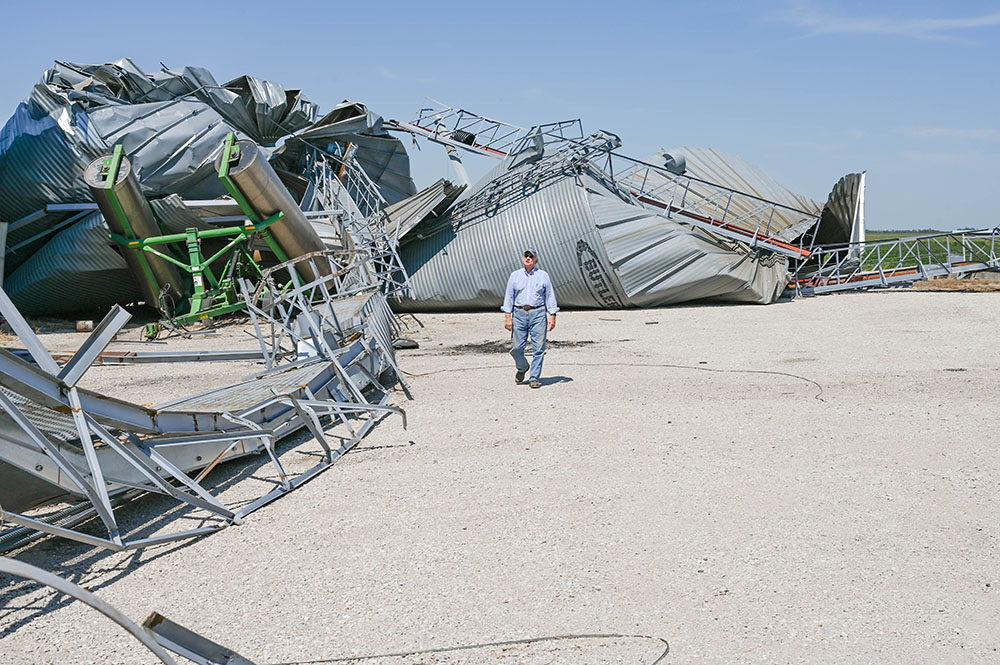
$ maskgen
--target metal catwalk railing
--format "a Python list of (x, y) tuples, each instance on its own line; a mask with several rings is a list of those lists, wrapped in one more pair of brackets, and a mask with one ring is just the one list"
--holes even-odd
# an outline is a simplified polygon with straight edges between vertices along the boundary
[(440, 144), (499, 159), (521, 152), (530, 143), (541, 140), (542, 144), (561, 139), (583, 139), (582, 125), (579, 119), (568, 120), (536, 126), (528, 129), (479, 115), (466, 110), (447, 106), (435, 100), (427, 99), (429, 105), (419, 110), (416, 117), (409, 122), (389, 121), (385, 125), (390, 129), (408, 132)]
[[(508, 198), (542, 186), (548, 182), (567, 175), (586, 173), (621, 195), (623, 199), (683, 223), (706, 229), (716, 234), (746, 243), (753, 248), (800, 260), (810, 256), (810, 249), (790, 240), (789, 229), (807, 238), (803, 231), (815, 227), (820, 220), (817, 215), (693, 177), (669, 171), (666, 167), (654, 165), (616, 152), (621, 143), (617, 136), (602, 130), (580, 140), (559, 135), (546, 135), (541, 129), (545, 154), (528, 169), (505, 173), (461, 204), (470, 207), (478, 206), (488, 210), (502, 206)], [(527, 135), (518, 150), (527, 150), (534, 135)]]
[[(618, 145), (605, 141), (603, 149), (594, 149), (594, 141), (586, 142), (567, 139), (557, 152), (579, 155), (577, 162), (587, 161), (604, 176), (605, 184), (613, 185), (622, 194), (641, 206), (663, 213), (668, 217), (748, 244), (752, 247), (797, 259), (808, 257), (811, 251), (781, 234), (788, 229), (802, 229), (815, 226), (819, 221), (818, 215), (690, 176), (673, 172), (666, 168), (627, 156), (615, 151)], [(594, 137), (607, 133), (597, 132)]]
[(955, 275), (962, 277), (972, 273), (1000, 268), (1000, 227), (990, 229), (904, 238), (873, 242), (816, 247), (808, 260), (803, 262), (794, 270), (788, 289), (796, 295), (808, 295), (839, 291), (899, 286), (936, 277)]
[(386, 203), (377, 186), (355, 159), (353, 146), (340, 157), (314, 147), (306, 156), (306, 175), (315, 188), (315, 194), (322, 207), (328, 209), (344, 209), (343, 193), (357, 206), (334, 221), (339, 225), (338, 234), (343, 238), (349, 238), (351, 249), (371, 257), (363, 269), (372, 271), (372, 278), (382, 285), (383, 293), (390, 298), (404, 295), (408, 289), (408, 276), (398, 253), (398, 225), (394, 225), (391, 232), (386, 231), (384, 210)]
[(511, 194), (540, 186), (553, 176), (589, 170), (591, 175), (622, 194), (625, 199), (671, 218), (747, 244), (754, 248), (796, 259), (808, 258), (812, 235), (820, 220), (817, 214), (787, 206), (727, 187), (689, 176), (615, 152), (622, 142), (613, 134), (601, 131), (585, 138), (579, 119), (525, 129), (436, 102), (423, 108), (411, 123), (390, 123), (390, 128), (409, 132), (441, 144), (501, 159), (532, 150), (546, 155), (527, 172), (509, 177), (502, 176), (466, 201), (464, 205), (485, 204), (486, 209), (497, 206)]

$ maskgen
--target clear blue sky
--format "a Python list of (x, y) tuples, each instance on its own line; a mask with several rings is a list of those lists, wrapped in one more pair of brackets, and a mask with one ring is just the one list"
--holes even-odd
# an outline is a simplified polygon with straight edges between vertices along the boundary
[[(130, 57), (146, 70), (195, 64), (209, 68), (220, 83), (245, 73), (302, 88), (324, 111), (345, 98), (361, 101), (385, 117), (407, 119), (428, 96), (522, 126), (580, 116), (586, 130), (607, 129), (623, 137), (625, 153), (645, 157), (660, 147), (703, 146), (740, 155), (795, 191), (823, 201), (838, 177), (851, 171), (868, 170), (868, 228), (986, 227), (1000, 224), (993, 205), (1000, 182), (1000, 4), (985, 2), (610, 2), (226, 2), (172, 1), (151, 3), (5, 3), (0, 80), (0, 115), (4, 121), (54, 59), (90, 63)], [(418, 187), (451, 173), (438, 147), (425, 145), (414, 166)]]

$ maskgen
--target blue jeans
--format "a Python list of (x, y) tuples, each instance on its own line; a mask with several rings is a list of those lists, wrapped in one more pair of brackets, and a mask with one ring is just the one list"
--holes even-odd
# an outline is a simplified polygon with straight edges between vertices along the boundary
[(547, 313), (545, 307), (539, 307), (528, 311), (518, 308), (513, 309), (513, 331), (511, 353), (518, 371), (525, 371), (529, 369), (529, 365), (524, 353), (529, 333), (531, 338), (533, 350), (533, 357), (530, 366), (530, 380), (539, 380), (546, 348), (547, 326)]

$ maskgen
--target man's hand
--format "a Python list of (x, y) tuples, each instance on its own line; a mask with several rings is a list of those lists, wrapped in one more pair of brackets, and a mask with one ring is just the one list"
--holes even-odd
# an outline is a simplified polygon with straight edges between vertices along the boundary
[(512, 331), (513, 326), (512, 317), (511, 313), (505, 313), (505, 322), (504, 326), (507, 331)]
[(554, 315), (550, 315), (549, 320), (548, 330), (550, 331), (554, 330), (554, 329), (556, 325), (556, 316)]

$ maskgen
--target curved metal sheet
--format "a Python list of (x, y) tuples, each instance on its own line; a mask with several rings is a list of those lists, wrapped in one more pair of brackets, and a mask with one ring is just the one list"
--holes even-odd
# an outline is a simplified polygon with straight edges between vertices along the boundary
[[(175, 194), (195, 199), (209, 199), (225, 194), (212, 165), (226, 133), (236, 129), (266, 144), (308, 125), (317, 115), (317, 107), (295, 90), (287, 91), (278, 84), (244, 76), (221, 87), (206, 69), (188, 68), (146, 74), (128, 58), (111, 63), (92, 65), (55, 62), (0, 131), (0, 222), (10, 223), (34, 216), (10, 233), (8, 247), (18, 247), (5, 268), (22, 293), (40, 288), (44, 310), (35, 302), (16, 297), (17, 305), (31, 312), (64, 313), (84, 307), (102, 306), (134, 299), (132, 279), (121, 275), (111, 254), (96, 242), (70, 248), (74, 254), (92, 250), (91, 257), (55, 256), (54, 248), (68, 249), (64, 243), (55, 243), (54, 229), (69, 224), (72, 216), (54, 211), (32, 216), (50, 204), (74, 204), (93, 200), (83, 178), (86, 165), (121, 142), (147, 198)], [(69, 265), (86, 263), (85, 272), (93, 272), (102, 264), (109, 275), (83, 274), (79, 286), (67, 275), (59, 276)], [(73, 284), (59, 298), (52, 278), (61, 284)], [(54, 265), (28, 259), (41, 251)], [(29, 263), (39, 271), (33, 276), (21, 271)], [(28, 287), (34, 279), (45, 285)], [(109, 288), (111, 295), (98, 293)]]
[[(820, 204), (809, 198), (795, 193), (777, 182), (761, 168), (737, 156), (723, 153), (710, 148), (683, 147), (667, 150), (660, 150), (646, 161), (655, 164), (668, 164), (682, 157), (686, 163), (685, 175), (728, 188), (807, 213), (812, 216), (819, 216), (822, 208)], [(783, 230), (800, 223), (803, 217), (788, 210), (776, 208), (767, 235), (777, 235)], [(734, 198), (727, 215), (730, 220), (751, 211), (752, 199)], [(692, 182), (691, 187), (695, 194), (705, 197), (710, 196), (717, 190), (710, 186)], [(664, 174), (652, 174), (651, 178), (667, 182)]]
[(410, 298), (400, 303), (403, 310), (428, 311), (499, 308), (510, 271), (516, 269), (524, 247), (538, 247), (543, 268), (551, 275), (560, 306), (599, 307), (656, 306), (701, 299), (762, 303), (772, 302), (781, 294), (787, 279), (787, 260), (774, 255), (758, 254), (746, 245), (666, 217), (635, 203), (615, 187), (607, 174), (589, 162), (568, 160), (558, 153), (539, 155), (535, 153), (509, 157), (466, 193), (448, 213), (436, 220), (425, 221), (409, 234), (400, 253), (410, 278)]
[(95, 211), (65, 230), (60, 232), (5, 279), (4, 287), (13, 302), (26, 315), (36, 315), (102, 309), (115, 304), (126, 304), (143, 300), (143, 295), (122, 256), (109, 246), (108, 229), (100, 213)]
[(589, 199), (600, 236), (614, 271), (624, 288), (630, 305), (644, 307), (660, 306), (693, 300), (714, 299), (736, 302), (771, 303), (779, 297), (787, 282), (787, 260), (777, 255), (762, 257), (742, 243), (726, 239), (610, 197), (591, 193)]
[(563, 178), (537, 190), (517, 191), (491, 205), (458, 205), (436, 232), (431, 232), (423, 239), (405, 244), (399, 253), (410, 277), (411, 295), (399, 305), (410, 311), (432, 311), (444, 309), (498, 310), (502, 303), (504, 290), (510, 273), (518, 268), (523, 249), (530, 246), (538, 249), (541, 257), (540, 266), (550, 274), (560, 306), (585, 307), (622, 306), (624, 294), (611, 274), (584, 190), (573, 179)]
[(384, 199), (390, 204), (396, 203), (415, 195), (417, 190), (410, 175), (409, 158), (401, 141), (384, 130), (382, 126), (383, 119), (361, 103), (346, 101), (338, 105), (313, 125), (288, 140), (276, 150), (272, 159), (276, 165), (289, 170), (295, 170), (304, 163), (305, 154), (311, 146), (337, 156), (343, 154), (343, 146), (350, 144), (357, 148), (354, 156), (371, 180), (376, 183)]
[(834, 186), (823, 209), (820, 223), (815, 236), (815, 244), (819, 245), (847, 243), (851, 241), (851, 235), (858, 206), (862, 177), (862, 173), (853, 173), (844, 176)]

